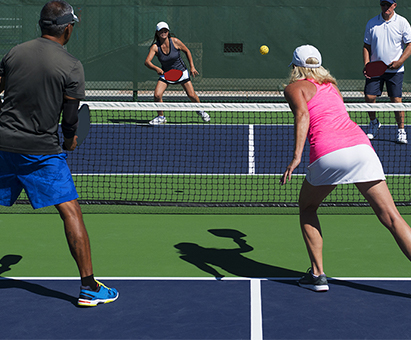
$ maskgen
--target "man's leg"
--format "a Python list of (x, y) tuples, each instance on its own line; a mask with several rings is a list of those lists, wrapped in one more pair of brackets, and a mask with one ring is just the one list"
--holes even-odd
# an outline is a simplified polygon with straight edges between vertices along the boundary
[[(403, 111), (395, 111), (395, 117), (398, 128), (398, 132), (396, 141), (399, 143), (403, 144), (407, 144), (407, 134), (405, 130), (405, 112)], [(400, 97), (390, 97), (391, 102), (394, 103), (402, 103), (402, 98)]]
[[(381, 124), (376, 117), (376, 111), (372, 111), (368, 113), (370, 120), (370, 122), (368, 127), (367, 136), (370, 140), (375, 138), (377, 135), (378, 131), (381, 126)], [(375, 95), (371, 95), (365, 94), (365, 99), (366, 103), (376, 103), (376, 100), (377, 96)]]
[[(389, 96), (392, 103), (402, 103), (402, 92), (404, 73), (402, 72), (398, 72), (390, 75), (386, 82), (387, 92)], [(407, 138), (407, 134), (405, 130), (405, 111), (395, 111), (395, 117), (398, 128), (397, 137), (396, 139), (397, 143), (406, 144), (408, 143)]]
[(78, 267), (80, 273), (82, 286), (80, 291), (80, 295), (78, 301), (78, 306), (95, 306), (115, 301), (119, 295), (117, 290), (113, 288), (109, 288), (94, 279), (91, 256), (90, 244), (88, 234), (83, 221), (81, 209), (77, 200), (73, 200), (61, 204), (55, 205), (64, 223), (65, 232), (71, 253)]
[[(405, 113), (404, 111), (395, 111), (395, 117), (398, 127), (398, 129), (404, 129)], [(402, 103), (402, 98), (394, 97), (390, 97), (390, 101), (393, 103)]]
[[(376, 98), (382, 94), (382, 92), (385, 80), (381, 77), (375, 78), (366, 79), (365, 88), (364, 86), (365, 102), (368, 103), (376, 103)], [(377, 136), (379, 128), (381, 127), (381, 123), (377, 120), (376, 113), (372, 111), (368, 113), (370, 120), (367, 132), (367, 137), (371, 140)]]
[(84, 224), (81, 209), (77, 200), (74, 200), (56, 205), (57, 208), (64, 223), (64, 227), (66, 236), (70, 251), (78, 267), (81, 278), (88, 277), (93, 274), (90, 245), (88, 234)]

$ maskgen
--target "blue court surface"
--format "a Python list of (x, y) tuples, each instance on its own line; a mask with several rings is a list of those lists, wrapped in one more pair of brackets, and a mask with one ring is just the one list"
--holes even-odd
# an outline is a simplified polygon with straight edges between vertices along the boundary
[[(161, 126), (153, 126), (129, 124), (103, 125), (93, 124), (90, 133), (81, 148), (77, 149), (67, 160), (73, 174), (249, 174), (250, 148), (252, 144), (255, 174), (282, 174), (287, 166), (293, 153), (294, 139), (293, 125), (253, 125), (252, 140), (250, 140), (250, 125), (178, 125), (168, 124)], [(395, 143), (396, 126), (383, 126), (380, 130), (378, 138), (372, 141), (373, 146), (381, 160), (385, 174), (409, 174), (411, 169), (411, 157), (403, 157), (411, 152), (411, 144), (399, 145)], [(302, 162), (294, 172), (296, 174), (304, 174), (308, 163), (308, 143), (306, 145)], [(100, 136), (111, 136), (105, 140)], [(87, 164), (92, 162), (93, 166)], [(112, 142), (113, 137), (116, 142)]]
[(7, 339), (256, 339), (411, 339), (411, 333), (411, 282), (407, 280), (348, 279), (330, 280), (330, 292), (317, 293), (298, 287), (294, 279), (205, 279), (173, 278), (103, 279), (104, 283), (119, 290), (120, 296), (116, 302), (91, 308), (80, 308), (75, 305), (79, 290), (79, 281), (72, 279), (18, 279), (0, 278), (0, 290), (2, 305), (0, 338)]

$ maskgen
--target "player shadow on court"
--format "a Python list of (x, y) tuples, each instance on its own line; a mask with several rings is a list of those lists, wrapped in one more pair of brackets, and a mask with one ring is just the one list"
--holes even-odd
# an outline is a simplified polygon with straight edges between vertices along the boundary
[(10, 266), (17, 264), (22, 258), (22, 256), (18, 255), (6, 255), (1, 258), (0, 261), (0, 275), (7, 271), (11, 270)]
[[(108, 121), (115, 124), (119, 124), (132, 123), (142, 125), (142, 126), (153, 127), (153, 125), (149, 125), (149, 121), (153, 118), (149, 119), (130, 119), (132, 118), (123, 119), (117, 118), (119, 119), (113, 118), (112, 119), (108, 119)], [(195, 117), (191, 119), (187, 117), (182, 121), (176, 120), (178, 121), (170, 122), (174, 125), (185, 124), (203, 124), (203, 122), (198, 120), (197, 117)]]
[[(383, 125), (380, 129), (377, 135), (371, 142), (371, 143), (376, 142), (386, 142), (401, 145), (405, 145), (407, 144), (398, 143), (394, 137), (395, 135), (396, 137), (396, 129), (397, 129), (396, 125), (394, 126), (385, 126)], [(361, 127), (366, 135), (367, 133), (368, 126), (361, 126)]]
[[(244, 253), (251, 252), (254, 248), (246, 243), (243, 238), (247, 236), (238, 230), (228, 229), (211, 229), (207, 231), (218, 237), (223, 237), (232, 238), (233, 242), (239, 246), (238, 248), (228, 249), (206, 248), (194, 243), (187, 243), (185, 242), (177, 244), (174, 247), (179, 250), (181, 259), (195, 266), (206, 273), (213, 275), (216, 279), (220, 279), (225, 276), (213, 267), (218, 267), (229, 273), (240, 277), (257, 278), (265, 278), (277, 282), (298, 287), (298, 280), (304, 273), (302, 272), (257, 262), (242, 255)], [(329, 286), (343, 286), (358, 290), (379, 294), (387, 295), (406, 298), (411, 298), (411, 294), (403, 293), (366, 284), (344, 280), (329, 279)], [(288, 278), (297, 278), (291, 280)]]
[[(77, 307), (77, 298), (58, 291), (53, 290), (42, 286), (37, 284), (30, 283), (23, 280), (12, 279), (8, 278), (0, 277), (0, 290), (3, 289), (17, 288), (25, 290), (38, 295), (55, 298), (67, 301), (71, 303)], [(0, 275), (6, 272), (11, 270), (10, 266), (15, 265), (23, 258), (19, 255), (5, 255), (0, 260)]]
[(237, 230), (229, 229), (211, 229), (207, 231), (218, 237), (231, 238), (238, 248), (228, 249), (205, 248), (197, 244), (184, 242), (175, 245), (174, 247), (179, 250), (180, 258), (185, 261), (194, 265), (201, 270), (212, 275), (218, 279), (225, 276), (213, 267), (218, 267), (227, 272), (241, 277), (264, 278), (301, 277), (304, 273), (255, 261), (242, 255), (244, 253), (251, 252), (254, 248), (243, 239), (246, 235)]
[(108, 119), (109, 122), (116, 124), (133, 123), (140, 124), (144, 124), (144, 125), (148, 124), (149, 120), (145, 119)]
[(330, 288), (331, 290), (333, 285), (343, 286), (355, 289), (378, 294), (387, 295), (398, 297), (408, 298), (411, 299), (411, 294), (399, 292), (383, 288), (376, 287), (361, 283), (348, 281), (344, 280), (331, 279), (330, 278), (329, 283), (331, 287)]
[(373, 142), (387, 142), (400, 145), (404, 145), (400, 143), (399, 143), (395, 140), (394, 139), (382, 138), (378, 138), (378, 136), (373, 139)]

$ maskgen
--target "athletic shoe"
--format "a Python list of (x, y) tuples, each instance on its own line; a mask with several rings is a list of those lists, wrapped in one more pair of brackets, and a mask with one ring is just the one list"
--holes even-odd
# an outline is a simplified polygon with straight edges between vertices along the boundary
[(197, 114), (203, 118), (201, 119), (205, 122), (209, 122), (210, 120), (210, 116), (204, 111), (197, 111)]
[(370, 121), (368, 128), (368, 130), (367, 137), (371, 140), (375, 138), (376, 137), (381, 126), (381, 124), (378, 120), (378, 119), (373, 120), (375, 121)]
[(307, 271), (307, 272), (298, 282), (299, 286), (308, 289), (318, 292), (322, 292), (330, 290), (329, 289), (327, 278), (325, 274), (319, 275), (321, 276), (315, 277), (313, 276), (311, 268)]
[(151, 125), (156, 125), (165, 124), (167, 121), (165, 117), (163, 116), (158, 116), (156, 117), (148, 123)]
[(396, 142), (399, 143), (403, 144), (407, 144), (408, 143), (407, 138), (407, 133), (402, 129), (398, 129), (397, 140)]
[(108, 288), (103, 284), (96, 280), (99, 288), (97, 292), (92, 290), (88, 287), (81, 286), (80, 295), (78, 301), (78, 306), (96, 306), (99, 304), (103, 304), (115, 301), (118, 298), (119, 294), (117, 290), (113, 288)]

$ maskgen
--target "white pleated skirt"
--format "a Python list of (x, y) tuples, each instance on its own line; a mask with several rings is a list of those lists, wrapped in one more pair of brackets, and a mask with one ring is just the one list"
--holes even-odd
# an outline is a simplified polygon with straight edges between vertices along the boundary
[(385, 180), (385, 177), (382, 165), (376, 153), (369, 145), (363, 144), (338, 150), (325, 155), (315, 161), (308, 166), (308, 170), (306, 176), (307, 181), (313, 186), (346, 184), (372, 181), (379, 180)]

